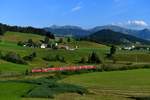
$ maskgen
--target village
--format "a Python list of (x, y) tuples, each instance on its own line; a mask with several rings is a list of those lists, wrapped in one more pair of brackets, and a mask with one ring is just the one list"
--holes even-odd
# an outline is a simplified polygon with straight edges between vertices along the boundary
[(37, 41), (35, 42), (31, 39), (26, 40), (28, 41), (20, 41), (19, 40), (18, 45), (24, 47), (36, 48), (47, 49), (45, 48), (58, 49), (62, 49), (66, 50), (71, 51), (77, 50), (79, 47), (77, 44), (73, 46), (69, 46), (68, 44), (72, 42), (71, 37), (57, 37), (57, 39), (50, 39), (49, 37), (45, 37), (45, 39), (43, 40)]
[(126, 50), (131, 51), (132, 50), (136, 50), (149, 51), (150, 50), (150, 46), (144, 45), (125, 45), (120, 47), (119, 46), (119, 50)]

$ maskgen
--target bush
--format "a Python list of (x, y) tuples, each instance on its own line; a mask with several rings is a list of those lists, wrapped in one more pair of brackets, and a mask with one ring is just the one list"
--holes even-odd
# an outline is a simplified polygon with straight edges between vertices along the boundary
[(78, 62), (80, 63), (84, 63), (82, 64), (87, 63), (87, 61), (86, 57), (82, 57), (80, 61)]
[(24, 42), (20, 41), (16, 44), (19, 46), (23, 46), (24, 44)]
[(20, 55), (13, 52), (10, 52), (6, 54), (2, 59), (6, 60), (7, 61), (19, 64), (27, 64), (20, 56)]
[(22, 58), (25, 60), (30, 61), (31, 61), (37, 56), (36, 53), (37, 52), (34, 52), (29, 55)]

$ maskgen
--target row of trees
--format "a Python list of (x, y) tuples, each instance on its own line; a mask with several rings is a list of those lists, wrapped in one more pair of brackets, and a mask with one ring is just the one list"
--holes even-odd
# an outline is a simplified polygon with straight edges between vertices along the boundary
[(0, 22), (0, 34), (4, 34), (4, 32), (9, 31), (19, 32), (26, 33), (30, 33), (34, 34), (45, 35), (49, 37), (50, 38), (54, 39), (56, 37), (50, 32), (46, 31), (43, 29), (31, 27), (24, 27), (14, 26), (10, 26), (5, 24), (1, 24)]

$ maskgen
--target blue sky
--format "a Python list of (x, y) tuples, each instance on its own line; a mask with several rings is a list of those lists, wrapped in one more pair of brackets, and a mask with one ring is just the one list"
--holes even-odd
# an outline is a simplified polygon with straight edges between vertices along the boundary
[(46, 27), (54, 24), (57, 25), (76, 25), (81, 26), (85, 28), (90, 28), (95, 26), (111, 24), (123, 26), (128, 27), (149, 27), (150, 21), (150, 9), (149, 4), (150, 6), (150, 0), (0, 0), (0, 22), (12, 25), (30, 26), (39, 27)]

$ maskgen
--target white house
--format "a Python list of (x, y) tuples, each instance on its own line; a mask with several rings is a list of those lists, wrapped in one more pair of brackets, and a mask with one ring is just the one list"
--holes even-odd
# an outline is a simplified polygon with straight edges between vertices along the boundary
[(41, 48), (47, 48), (47, 44), (41, 44)]

